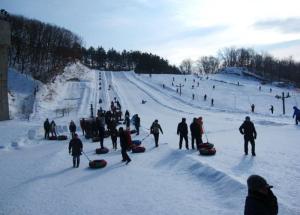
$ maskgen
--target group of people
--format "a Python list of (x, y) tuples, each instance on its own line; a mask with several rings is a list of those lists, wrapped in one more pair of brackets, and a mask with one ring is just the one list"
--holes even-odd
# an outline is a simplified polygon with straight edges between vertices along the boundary
[(50, 137), (50, 133), (51, 135), (51, 137), (55, 137), (57, 136), (56, 129), (56, 124), (53, 119), (50, 123), (48, 117), (44, 122), (44, 139), (49, 139)]
[[(201, 144), (203, 143), (202, 138), (203, 132), (204, 134), (203, 123), (203, 118), (201, 117), (197, 118), (194, 118), (192, 123), (190, 124), (191, 140), (191, 145), (192, 149), (195, 149), (195, 141), (196, 143), (196, 148), (198, 149), (199, 144)], [(189, 149), (188, 132), (188, 126), (186, 122), (186, 118), (182, 118), (182, 121), (178, 124), (177, 129), (177, 135), (179, 135), (179, 149), (182, 149), (182, 144), (184, 138), (185, 141), (185, 145), (186, 149)]]

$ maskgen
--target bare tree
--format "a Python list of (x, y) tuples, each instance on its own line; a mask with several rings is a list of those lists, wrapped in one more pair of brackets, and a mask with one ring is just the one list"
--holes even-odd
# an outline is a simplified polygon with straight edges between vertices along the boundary
[(193, 63), (191, 59), (187, 59), (183, 60), (179, 67), (180, 71), (185, 74), (191, 74), (192, 70), (192, 65)]

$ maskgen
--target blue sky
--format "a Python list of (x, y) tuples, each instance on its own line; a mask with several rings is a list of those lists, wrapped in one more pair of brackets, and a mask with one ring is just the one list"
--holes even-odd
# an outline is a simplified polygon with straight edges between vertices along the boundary
[(277, 1), (271, 0), (150, 0), (27, 0), (1, 0), (0, 7), (11, 13), (33, 18), (67, 28), (82, 37), (86, 46), (102, 46), (106, 49), (113, 47), (118, 50), (140, 50), (154, 53), (168, 59), (170, 63), (178, 65), (184, 59), (189, 58), (196, 60), (203, 55), (216, 55), (219, 49), (232, 46), (239, 47), (249, 47), (261, 51), (268, 52), (280, 58), (291, 56), (300, 61), (300, 0), (294, 0)]

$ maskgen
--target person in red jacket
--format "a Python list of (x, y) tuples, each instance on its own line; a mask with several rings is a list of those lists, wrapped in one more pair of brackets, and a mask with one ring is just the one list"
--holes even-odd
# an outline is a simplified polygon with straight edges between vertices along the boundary
[(128, 131), (126, 135), (126, 133), (123, 128), (124, 127), (120, 127), (119, 130), (119, 134), (121, 150), (122, 158), (122, 162), (126, 162), (126, 166), (130, 161), (131, 163), (131, 160), (128, 154), (127, 155), (127, 150), (128, 150), (130, 146), (129, 143), (129, 139), (131, 142), (131, 137), (129, 136), (128, 138)]

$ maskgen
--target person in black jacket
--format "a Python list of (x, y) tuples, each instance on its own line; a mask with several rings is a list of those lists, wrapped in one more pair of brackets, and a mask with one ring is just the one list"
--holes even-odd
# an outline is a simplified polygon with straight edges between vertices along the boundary
[(241, 125), (239, 129), (240, 133), (244, 135), (244, 149), (245, 155), (248, 155), (248, 142), (250, 141), (252, 151), (252, 156), (254, 156), (256, 155), (255, 150), (255, 143), (254, 139), (256, 139), (257, 135), (254, 125), (250, 120), (250, 118), (248, 115), (245, 119), (245, 120), (242, 125)]
[(152, 124), (150, 128), (150, 133), (153, 134), (155, 142), (155, 147), (158, 147), (159, 135), (159, 130), (163, 135), (162, 127), (161, 129), (160, 123), (159, 125), (157, 118)]
[(80, 156), (82, 152), (83, 146), (82, 141), (79, 139), (77, 134), (75, 132), (74, 136), (69, 143), (69, 155), (70, 153), (73, 157), (73, 168), (77, 167), (78, 169), (80, 162)]
[(246, 197), (244, 211), (244, 215), (277, 215), (278, 213), (278, 205), (276, 196), (275, 196), (271, 190), (272, 186), (268, 185), (265, 179), (262, 177), (258, 175), (252, 175), (248, 178), (247, 182), (248, 190), (248, 196)]
[(180, 135), (179, 144), (179, 149), (183, 148), (182, 147), (182, 142), (184, 138), (185, 142), (186, 149), (189, 149), (188, 142), (188, 127), (186, 121), (186, 119), (184, 118), (182, 118), (182, 122), (179, 123), (177, 129), (177, 135)]
[(198, 145), (200, 144), (200, 140), (199, 142), (201, 136), (200, 131), (200, 130), (199, 126), (197, 122), (197, 118), (194, 118), (192, 123), (190, 124), (191, 138), (192, 144), (191, 142), (192, 148), (193, 149), (195, 149), (194, 145), (195, 139), (196, 141), (196, 147), (198, 150)]
[(140, 121), (140, 116), (139, 118), (138, 114), (136, 114), (135, 121), (134, 123), (136, 131), (137, 131), (136, 135), (139, 135)]
[(50, 127), (50, 123), (48, 119), (49, 118), (47, 118), (44, 123), (44, 129), (45, 133), (44, 137), (45, 139), (49, 139)]
[(131, 160), (129, 156), (128, 157), (127, 150), (129, 149), (129, 145), (127, 141), (123, 127), (120, 127), (119, 130), (120, 143), (121, 149), (122, 158), (122, 162), (126, 162), (126, 166)]
[(69, 125), (69, 130), (71, 134), (72, 139), (73, 138), (75, 134), (76, 130), (76, 126), (73, 120), (72, 119)]

